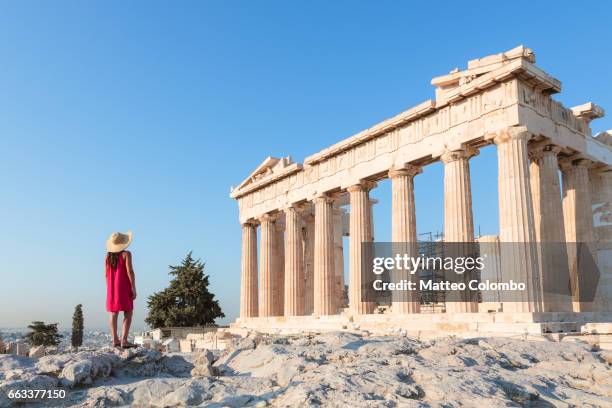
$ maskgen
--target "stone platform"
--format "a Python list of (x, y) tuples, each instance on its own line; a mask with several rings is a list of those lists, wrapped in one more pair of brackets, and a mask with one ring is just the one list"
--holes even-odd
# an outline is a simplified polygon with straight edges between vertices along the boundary
[(505, 313), (501, 312), (491, 313), (471, 313), (451, 314), (441, 313), (405, 315), (383, 314), (351, 315), (346, 309), (342, 314), (323, 316), (308, 316), (240, 318), (230, 325), (230, 332), (243, 335), (249, 332), (284, 334), (333, 331), (365, 331), (375, 334), (385, 334), (396, 333), (419, 338), (429, 338), (449, 336), (465, 337), (488, 336), (545, 335), (553, 334), (562, 335), (597, 334), (612, 337), (612, 312), (574, 313)]

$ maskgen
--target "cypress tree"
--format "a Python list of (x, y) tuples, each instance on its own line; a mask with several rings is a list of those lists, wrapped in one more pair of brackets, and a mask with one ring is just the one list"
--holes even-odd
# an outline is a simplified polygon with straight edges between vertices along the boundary
[(82, 309), (82, 305), (78, 304), (75, 308), (73, 316), (72, 325), (72, 332), (71, 343), (74, 348), (78, 348), (78, 347), (82, 346), (83, 341), (84, 321)]
[(169, 274), (173, 277), (170, 282), (169, 287), (148, 297), (149, 312), (145, 321), (151, 328), (168, 327), (192, 327), (213, 324), (215, 319), (225, 316), (213, 294), (208, 291), (209, 276), (204, 274), (204, 263), (191, 257), (193, 252), (189, 252), (179, 266), (170, 266)]

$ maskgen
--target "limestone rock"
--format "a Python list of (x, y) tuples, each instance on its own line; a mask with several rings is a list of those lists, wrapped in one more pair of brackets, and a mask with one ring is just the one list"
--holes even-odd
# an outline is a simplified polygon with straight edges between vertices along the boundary
[(186, 383), (164, 397), (161, 406), (169, 406), (173, 407), (178, 406), (193, 406), (201, 404), (203, 401), (211, 398), (211, 394), (206, 391), (202, 386), (196, 383)]
[(194, 367), (194, 364), (185, 359), (183, 356), (175, 355), (173, 356), (164, 356), (160, 361), (160, 370), (171, 375), (181, 377), (185, 377), (189, 376), (190, 372)]
[(255, 348), (227, 350), (218, 357), (210, 350), (197, 354), (163, 355), (151, 350), (139, 349), (127, 351), (111, 349), (44, 356), (38, 359), (9, 355), (0, 355), (0, 408), (12, 404), (5, 396), (12, 389), (32, 389), (65, 387), (68, 395), (63, 404), (67, 406), (228, 406), (232, 407), (255, 406), (458, 406), (458, 400), (472, 406), (581, 406), (608, 407), (612, 398), (612, 368), (607, 362), (608, 354), (604, 351), (593, 351), (588, 344), (535, 341), (512, 338), (485, 338), (462, 340), (450, 338), (423, 341), (397, 336), (367, 336), (351, 333), (327, 333), (318, 335), (286, 336), (259, 336)]
[(46, 352), (46, 351), (44, 346), (34, 346), (29, 352), (29, 357), (32, 358), (39, 358), (44, 356)]
[(59, 375), (66, 364), (74, 359), (74, 356), (70, 354), (62, 354), (60, 355), (47, 355), (40, 358), (38, 360), (36, 363), (36, 367), (38, 371), (44, 374)]
[(91, 374), (93, 367), (93, 363), (89, 360), (85, 359), (69, 363), (69, 364), (64, 367), (59, 377), (62, 381), (62, 384), (69, 387), (73, 387), (79, 384), (90, 384), (92, 380), (91, 378)]
[(291, 381), (295, 376), (303, 371), (306, 365), (306, 361), (302, 358), (298, 357), (287, 361), (287, 363), (281, 367), (277, 374), (277, 382), (279, 385), (284, 387), (290, 384)]
[(601, 351), (599, 354), (603, 361), (605, 361), (608, 365), (612, 365), (612, 351)]
[(207, 377), (215, 375), (215, 371), (212, 365), (214, 356), (210, 350), (204, 350), (199, 353), (195, 359), (194, 363), (194, 367), (191, 372), (192, 377)]

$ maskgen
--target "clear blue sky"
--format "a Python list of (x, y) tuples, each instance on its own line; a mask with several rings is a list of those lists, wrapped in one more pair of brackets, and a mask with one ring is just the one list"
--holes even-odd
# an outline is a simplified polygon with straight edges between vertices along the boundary
[[(139, 290), (135, 325), (143, 326), (146, 297), (168, 284), (167, 265), (178, 263), (189, 250), (205, 261), (212, 287), (228, 317), (224, 322), (235, 319), (239, 305), (240, 231), (236, 204), (228, 197), (230, 185), (236, 185), (267, 156), (291, 155), (295, 161), (433, 96), (430, 79), (472, 59), (523, 45), (534, 48), (540, 66), (563, 82), (563, 92), (556, 97), (569, 107), (592, 100), (612, 112), (612, 28), (609, 23), (612, 9), (606, 2), (540, 2), (468, 3), (360, 1), (312, 2), (235, 1), (231, 2), (15, 2), (3, 2), (0, 23), (0, 327), (24, 326), (34, 318), (69, 325), (74, 305), (82, 302), (89, 327), (105, 326), (103, 262), (105, 238), (114, 230), (134, 230), (133, 250)], [(472, 162), (475, 220), (483, 234), (497, 233), (496, 149), (488, 147)], [(441, 165), (432, 165), (416, 179), (418, 232), (441, 230), (443, 214)], [(388, 182), (372, 194), (381, 201), (375, 211), (377, 239), (389, 240), (390, 207)], [(596, 131), (612, 128), (612, 116), (592, 123)]]

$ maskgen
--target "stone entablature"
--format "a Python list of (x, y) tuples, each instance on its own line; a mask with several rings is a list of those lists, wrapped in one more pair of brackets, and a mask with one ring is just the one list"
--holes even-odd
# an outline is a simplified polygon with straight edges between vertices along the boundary
[(600, 107), (590, 103), (568, 110), (549, 96), (561, 90), (561, 83), (534, 65), (535, 57), (528, 48), (519, 47), (508, 52), (469, 62), (467, 71), (458, 71), (431, 81), (438, 87), (436, 101), (429, 100), (306, 158), (303, 166), (288, 159), (266, 159), (247, 180), (231, 192), (231, 197), (238, 200), (241, 222), (256, 218), (265, 213), (277, 210), (291, 204), (310, 200), (318, 194), (345, 189), (363, 179), (374, 180), (385, 177), (390, 167), (401, 167), (407, 163), (423, 165), (438, 160), (445, 150), (455, 150), (464, 145), (479, 147), (492, 143), (494, 136), (512, 126), (525, 126), (530, 133), (544, 136), (565, 149), (567, 155), (579, 153), (592, 160), (606, 164), (612, 164), (612, 151), (590, 135), (589, 121), (604, 114)]

